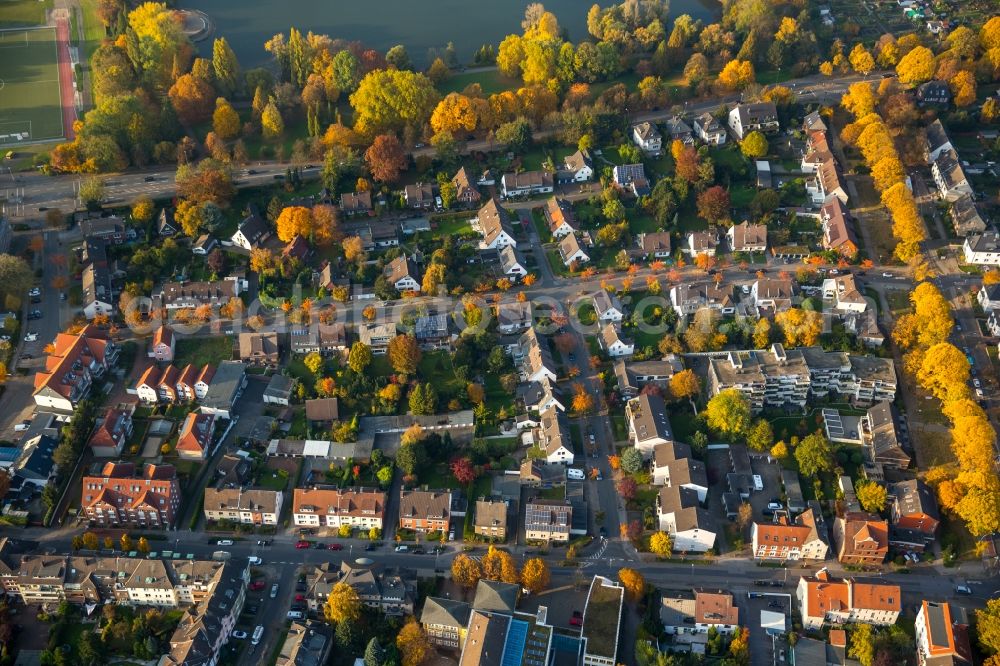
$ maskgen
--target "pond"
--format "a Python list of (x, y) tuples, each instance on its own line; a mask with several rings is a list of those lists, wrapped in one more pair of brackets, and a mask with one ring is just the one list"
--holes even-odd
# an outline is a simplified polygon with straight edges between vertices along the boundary
[[(243, 0), (181, 0), (178, 7), (202, 10), (214, 21), (216, 36), (225, 36), (245, 68), (263, 65), (269, 58), (262, 45), (277, 32), (287, 33), (290, 27), (362, 43), (383, 53), (396, 44), (404, 44), (416, 66), (426, 66), (431, 49), (443, 49), (449, 41), (454, 42), (461, 62), (469, 62), (477, 49), (484, 43), (498, 44), (508, 34), (521, 31), (520, 24), (528, 0), (493, 0), (489, 2), (470, 2), (463, 0), (373, 0), (363, 3), (357, 2), (301, 0), (262, 3)], [(554, 13), (573, 41), (578, 41), (586, 37), (586, 16), (593, 0), (546, 0), (545, 7)], [(707, 23), (717, 20), (720, 13), (718, 0), (671, 0), (671, 18), (686, 13)], [(211, 54), (211, 39), (200, 44), (203, 52)]]

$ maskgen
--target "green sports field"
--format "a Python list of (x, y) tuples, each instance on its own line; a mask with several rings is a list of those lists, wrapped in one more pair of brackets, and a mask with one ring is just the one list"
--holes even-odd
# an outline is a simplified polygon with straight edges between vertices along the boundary
[(0, 147), (62, 137), (64, 133), (61, 100), (55, 27), (0, 30)]

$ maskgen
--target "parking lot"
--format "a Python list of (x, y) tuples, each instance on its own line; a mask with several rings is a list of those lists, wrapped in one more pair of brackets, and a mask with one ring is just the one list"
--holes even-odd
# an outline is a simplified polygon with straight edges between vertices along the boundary
[(769, 655), (765, 658), (758, 657), (759, 663), (785, 663), (786, 659), (784, 653), (787, 643), (783, 633), (779, 632), (779, 625), (784, 622), (784, 632), (791, 629), (791, 609), (793, 589), (788, 586), (778, 589), (755, 586), (740, 602), (743, 625), (750, 629), (750, 652), (755, 655)]

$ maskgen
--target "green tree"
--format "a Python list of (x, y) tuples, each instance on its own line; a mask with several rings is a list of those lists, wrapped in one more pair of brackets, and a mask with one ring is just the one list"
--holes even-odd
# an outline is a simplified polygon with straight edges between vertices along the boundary
[(816, 476), (820, 472), (832, 470), (832, 452), (829, 441), (820, 433), (816, 432), (802, 439), (795, 449), (794, 454), (799, 466), (800, 473), (808, 478)]
[(522, 150), (530, 143), (532, 136), (531, 127), (527, 120), (523, 118), (518, 118), (514, 120), (503, 124), (498, 127), (494, 135), (497, 142), (512, 151), (517, 152)]
[(621, 454), (621, 467), (623, 471), (630, 474), (634, 474), (642, 469), (644, 460), (641, 453), (634, 447), (626, 447)]
[(224, 37), (216, 38), (213, 44), (212, 66), (217, 86), (227, 96), (241, 95), (243, 89), (243, 78), (242, 69), (235, 54)]
[(854, 624), (852, 629), (850, 638), (849, 655), (859, 661), (862, 666), (872, 666), (875, 655), (875, 633), (873, 628), (870, 624), (864, 623)]
[(429, 78), (422, 74), (402, 70), (391, 69), (370, 71), (360, 82), (356, 90), (349, 98), (355, 113), (355, 130), (363, 135), (371, 137), (383, 132), (400, 131), (407, 127), (418, 129), (428, 120), (438, 100), (438, 94)]
[(79, 199), (87, 206), (99, 205), (105, 196), (105, 184), (102, 178), (96, 176), (92, 176), (85, 179), (80, 183), (79, 190)]
[(33, 280), (33, 272), (23, 258), (9, 254), (0, 254), (0, 292), (7, 297), (11, 296), (20, 297), (29, 289)]
[(373, 637), (369, 642), (366, 648), (364, 656), (364, 666), (384, 666), (385, 662), (385, 651), (382, 647), (377, 638)]
[(401, 45), (397, 45), (390, 48), (386, 54), (386, 62), (391, 66), (399, 70), (408, 70), (413, 66), (405, 46)]
[(740, 144), (740, 148), (743, 155), (752, 159), (757, 159), (766, 156), (768, 152), (768, 142), (764, 134), (759, 131), (752, 131), (744, 138)]
[(773, 431), (769, 422), (763, 419), (757, 419), (747, 434), (747, 445), (752, 449), (758, 451), (764, 451), (770, 449), (774, 441)]
[(885, 509), (887, 501), (887, 491), (885, 487), (873, 481), (870, 480), (859, 483), (856, 487), (856, 495), (859, 502), (864, 510), (873, 513), (879, 513)]
[(401, 445), (397, 453), (396, 464), (405, 475), (414, 475), (422, 465), (425, 457), (424, 446), (420, 441)]
[(359, 341), (352, 343), (348, 358), (348, 365), (351, 370), (358, 374), (362, 373), (372, 361), (372, 353), (369, 346)]
[(749, 431), (751, 424), (751, 416), (749, 404), (741, 392), (736, 389), (728, 389), (718, 393), (708, 403), (706, 410), (706, 422), (710, 428), (732, 439), (745, 435)]

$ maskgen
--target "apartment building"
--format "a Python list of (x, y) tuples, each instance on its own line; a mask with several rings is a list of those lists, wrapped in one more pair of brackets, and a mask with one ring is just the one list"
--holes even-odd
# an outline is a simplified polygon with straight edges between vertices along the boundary
[(492, 540), (505, 541), (507, 533), (507, 503), (500, 499), (488, 499), (480, 498), (475, 504), (474, 533)]
[(648, 460), (651, 456), (656, 445), (671, 443), (674, 439), (664, 400), (656, 394), (642, 394), (626, 402), (625, 415), (629, 431), (629, 439), (632, 445)]
[(525, 537), (526, 541), (563, 542), (568, 542), (572, 519), (572, 507), (569, 501), (535, 499), (526, 503), (525, 514)]
[(281, 514), (283, 499), (283, 492), (265, 489), (217, 488), (205, 488), (203, 508), (206, 521), (226, 521), (256, 525), (277, 525)]
[(310, 488), (295, 488), (293, 500), (293, 521), (296, 526), (311, 527), (320, 526), (337, 529), (344, 525), (360, 529), (383, 528), (386, 495), (382, 491), (362, 487), (340, 489), (333, 487), (318, 486)]
[(171, 465), (161, 464), (148, 464), (140, 470), (132, 463), (119, 461), (95, 465), (90, 472), (82, 478), (81, 505), (90, 524), (103, 527), (126, 526), (149, 528), (165, 528), (173, 525), (180, 503), (180, 488), (175, 468)]
[(772, 561), (825, 560), (829, 551), (829, 546), (826, 535), (820, 531), (825, 529), (821, 516), (818, 521), (811, 508), (790, 521), (787, 515), (781, 515), (775, 523), (754, 522), (752, 526), (752, 551), (755, 559)]
[(367, 558), (360, 558), (354, 561), (346, 559), (338, 565), (334, 562), (324, 562), (314, 567), (306, 575), (306, 585), (305, 600), (310, 610), (321, 610), (333, 587), (342, 581), (354, 589), (362, 603), (369, 607), (390, 615), (411, 615), (416, 597), (416, 572), (406, 569), (388, 568)]
[(796, 597), (799, 603), (804, 628), (818, 630), (825, 624), (866, 623), (879, 626), (888, 626), (896, 623), (902, 608), (900, 586), (875, 583), (859, 582), (852, 579), (836, 579), (824, 568), (814, 576), (804, 576), (800, 578), (796, 590)]
[(888, 554), (889, 544), (889, 533), (888, 522), (873, 515), (860, 512), (850, 512), (835, 519), (833, 529), (833, 537), (838, 560), (843, 564), (864, 565), (877, 565), (882, 563)]
[(894, 548), (911, 552), (922, 552), (934, 542), (940, 522), (940, 513), (933, 491), (918, 478), (889, 484), (888, 489), (888, 498), (890, 513), (889, 542)]
[(450, 522), (452, 496), (450, 491), (436, 490), (401, 490), (400, 495), (399, 518), (399, 527), (423, 532), (432, 531), (447, 531)]
[(674, 644), (688, 646), (693, 654), (705, 654), (708, 641), (708, 633), (712, 629), (721, 634), (729, 636), (733, 635), (739, 626), (739, 609), (735, 604), (732, 594), (721, 590), (671, 590), (662, 592), (659, 617), (666, 633), (672, 637)]
[(106, 333), (90, 324), (75, 335), (59, 333), (52, 344), (52, 349), (46, 358), (44, 369), (36, 373), (34, 381), (33, 398), (38, 407), (58, 412), (69, 413), (87, 396), (94, 381), (101, 378), (116, 363), (120, 349), (108, 338)]
[(935, 602), (923, 600), (914, 624), (917, 656), (919, 666), (956, 666), (974, 663), (969, 638), (969, 625), (964, 608), (944, 602)]
[(615, 666), (618, 662), (617, 658), (619, 645), (621, 616), (624, 603), (624, 589), (620, 584), (602, 576), (595, 576), (589, 589), (583, 612), (583, 623), (581, 629), (581, 636), (584, 642), (583, 666)]
[(704, 552), (714, 547), (717, 534), (717, 529), (714, 519), (710, 513), (702, 507), (699, 492), (695, 489), (679, 484), (664, 486), (658, 494), (656, 504), (659, 529), (668, 533), (671, 537), (674, 551), (697, 552)]

